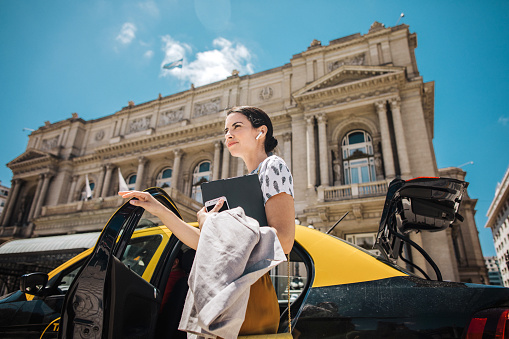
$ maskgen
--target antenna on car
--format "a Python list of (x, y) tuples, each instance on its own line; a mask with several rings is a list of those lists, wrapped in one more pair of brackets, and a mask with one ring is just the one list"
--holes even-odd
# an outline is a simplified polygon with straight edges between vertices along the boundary
[(348, 210), (331, 228), (326, 232), (326, 234), (330, 234), (335, 227), (344, 219), (349, 212)]

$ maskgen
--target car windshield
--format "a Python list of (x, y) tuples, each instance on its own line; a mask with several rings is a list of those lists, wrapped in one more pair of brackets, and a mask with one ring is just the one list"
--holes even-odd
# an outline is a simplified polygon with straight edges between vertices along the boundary
[(409, 275), (416, 276), (418, 276), (417, 275), (409, 270), (402, 267), (394, 263), (380, 255), (378, 255), (363, 248), (359, 246), (345, 240), (337, 237), (331, 234), (328, 234), (331, 236), (349, 245), (354, 247), (359, 250), (373, 257), (379, 261), (399, 271)]

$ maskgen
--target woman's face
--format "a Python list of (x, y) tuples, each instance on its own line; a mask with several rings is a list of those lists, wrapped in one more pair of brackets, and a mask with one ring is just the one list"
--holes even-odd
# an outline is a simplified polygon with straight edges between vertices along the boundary
[(232, 113), (227, 116), (225, 123), (225, 143), (232, 156), (241, 157), (245, 154), (257, 151), (265, 138), (261, 137), (257, 140), (256, 138), (259, 132), (263, 130), (263, 125), (259, 128), (254, 128), (246, 116), (241, 113)]

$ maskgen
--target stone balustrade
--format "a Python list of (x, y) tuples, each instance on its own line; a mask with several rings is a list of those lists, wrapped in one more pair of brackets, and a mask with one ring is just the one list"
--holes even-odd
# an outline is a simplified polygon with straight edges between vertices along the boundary
[(319, 202), (338, 201), (343, 200), (360, 198), (374, 196), (381, 196), (386, 195), (389, 182), (385, 180), (381, 181), (378, 181), (366, 183), (346, 185), (331, 187), (325, 187), (321, 186), (317, 188), (318, 198)]
[(101, 209), (113, 208), (118, 207), (122, 204), (124, 200), (119, 196), (111, 196), (109, 197), (101, 198), (97, 198), (86, 201), (79, 201), (63, 204), (52, 206), (44, 206), (42, 209), (41, 216), (47, 216), (60, 215), (78, 212), (87, 211), (91, 211)]
[[(77, 201), (69, 203), (52, 206), (46, 206), (42, 207), (41, 216), (51, 216), (69, 214), (79, 212), (92, 211), (120, 207), (125, 200), (119, 196), (108, 196), (110, 197), (96, 198), (86, 201)], [(203, 206), (193, 199), (187, 196), (178, 190), (170, 187), (163, 188), (174, 201), (179, 203), (180, 207), (185, 206), (197, 211)]]

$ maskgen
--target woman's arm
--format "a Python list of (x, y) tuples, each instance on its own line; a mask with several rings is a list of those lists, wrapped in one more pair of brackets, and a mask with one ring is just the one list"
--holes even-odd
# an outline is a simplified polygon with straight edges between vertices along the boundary
[[(180, 240), (188, 246), (196, 250), (199, 240), (201, 227), (208, 215), (204, 207), (197, 214), (200, 228), (194, 227), (184, 222), (147, 192), (131, 191), (123, 191), (118, 193), (118, 194), (124, 198), (137, 198), (138, 200), (132, 200), (129, 202), (133, 205), (141, 207), (150, 213), (158, 217), (165, 226)], [(223, 202), (219, 201), (209, 213), (217, 212), (222, 207)]]
[(266, 203), (265, 208), (268, 225), (276, 229), (277, 235), (285, 253), (289, 254), (293, 246), (295, 235), (295, 213), (294, 200), (291, 195), (284, 193), (280, 193), (269, 198)]

